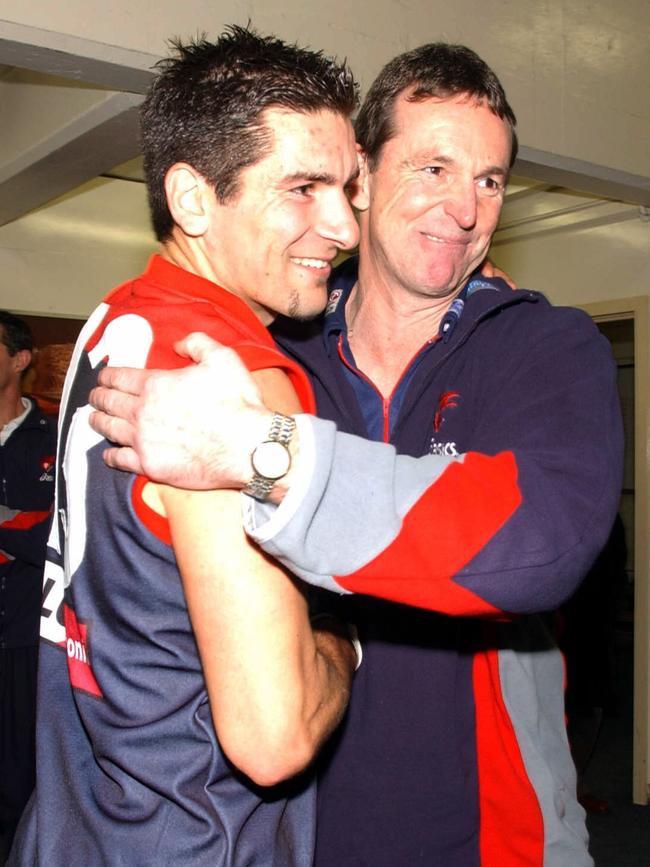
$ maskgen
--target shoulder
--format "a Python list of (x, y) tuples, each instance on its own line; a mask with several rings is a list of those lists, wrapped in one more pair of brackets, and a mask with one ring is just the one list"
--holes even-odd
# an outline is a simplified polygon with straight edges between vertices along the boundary
[(534, 313), (529, 313), (529, 322), (527, 326), (532, 340), (552, 341), (555, 351), (576, 353), (584, 361), (585, 355), (611, 360), (612, 356), (610, 344), (601, 333), (592, 318), (583, 310), (573, 307), (554, 305), (542, 293), (535, 293), (539, 301), (534, 306)]
[(552, 304), (542, 292), (524, 289), (514, 291), (498, 311), (501, 315), (494, 319), (499, 322), (501, 328), (510, 332), (513, 345), (529, 346), (539, 340), (554, 339), (559, 347), (585, 343), (591, 344), (600, 349), (606, 348), (608, 344), (589, 315), (578, 308)]

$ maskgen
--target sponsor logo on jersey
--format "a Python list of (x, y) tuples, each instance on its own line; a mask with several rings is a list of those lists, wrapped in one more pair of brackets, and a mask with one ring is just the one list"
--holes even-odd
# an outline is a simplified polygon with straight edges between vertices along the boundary
[(433, 437), (430, 444), (429, 453), (436, 455), (452, 457), (460, 454), (457, 449), (455, 442), (437, 442)]
[(77, 620), (76, 614), (69, 606), (64, 604), (64, 619), (66, 635), (66, 649), (69, 677), (72, 687), (101, 698), (103, 695), (92, 671), (88, 650), (88, 632), (87, 625)]

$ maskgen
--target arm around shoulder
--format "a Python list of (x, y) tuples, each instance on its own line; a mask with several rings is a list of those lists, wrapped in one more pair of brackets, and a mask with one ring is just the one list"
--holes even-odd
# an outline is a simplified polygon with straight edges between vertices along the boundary
[(312, 454), (310, 475), (299, 500), (290, 494), (277, 511), (250, 504), (246, 529), (269, 551), (307, 581), (337, 592), (361, 592), (450, 614), (480, 616), (547, 610), (556, 606), (573, 591), (607, 537), (619, 501), (622, 458), (622, 432), (612, 352), (587, 317), (579, 311), (553, 308), (542, 299), (530, 323), (513, 320), (510, 328), (514, 337), (526, 330), (515, 351), (505, 351), (508, 341), (494, 342), (483, 368), (490, 371), (473, 414), (470, 453), (451, 457), (429, 455), (418, 459), (397, 455), (391, 446), (337, 433), (332, 423), (310, 419), (301, 433), (302, 466), (306, 471)]

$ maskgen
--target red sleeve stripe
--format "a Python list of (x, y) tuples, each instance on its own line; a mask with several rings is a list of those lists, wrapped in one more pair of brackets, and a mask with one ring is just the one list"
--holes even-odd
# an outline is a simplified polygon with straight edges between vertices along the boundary
[(479, 793), (480, 828), (480, 867), (542, 867), (544, 860), (544, 829), (542, 812), (535, 792), (527, 774), (514, 729), (503, 698), (499, 674), (498, 651), (492, 650), (479, 653), (474, 656), (473, 679), (475, 703)]
[(510, 451), (493, 457), (468, 452), (463, 462), (452, 463), (434, 484), (427, 489), (406, 515), (399, 535), (384, 551), (368, 564), (350, 575), (335, 578), (347, 590), (458, 616), (487, 616), (501, 614), (500, 610), (471, 591), (456, 584), (452, 579), (493, 537), (521, 504), (521, 496), (517, 483), (517, 468), (514, 456)]
[(45, 511), (24, 511), (20, 512), (10, 519), (0, 524), (1, 529), (23, 530), (27, 530), (48, 519), (51, 514), (51, 510)]

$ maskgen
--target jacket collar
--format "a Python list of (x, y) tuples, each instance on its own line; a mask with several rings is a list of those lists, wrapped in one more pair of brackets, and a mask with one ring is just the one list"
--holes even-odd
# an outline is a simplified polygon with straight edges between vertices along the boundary
[[(485, 278), (479, 271), (475, 271), (459, 295), (441, 321), (439, 336), (444, 338), (445, 342), (449, 341), (466, 306), (469, 314), (464, 318), (471, 324), (491, 310), (524, 300), (536, 300), (539, 294), (528, 290), (513, 290), (500, 278)], [(328, 302), (324, 312), (323, 335), (326, 350), (329, 354), (334, 343), (330, 339), (331, 335), (345, 334), (347, 330), (345, 315), (345, 309), (358, 275), (358, 257), (354, 256), (349, 258), (335, 270), (330, 281), (330, 292)]]

